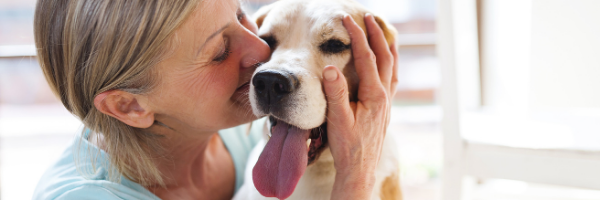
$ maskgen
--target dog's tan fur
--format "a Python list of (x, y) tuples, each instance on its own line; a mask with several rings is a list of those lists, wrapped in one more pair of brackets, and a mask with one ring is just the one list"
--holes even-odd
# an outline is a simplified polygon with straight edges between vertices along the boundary
[[(326, 65), (334, 65), (341, 69), (348, 81), (350, 100), (356, 100), (357, 93), (358, 79), (350, 51), (332, 55), (324, 55), (314, 48), (315, 44), (324, 39), (331, 37), (338, 39), (346, 44), (350, 43), (350, 37), (341, 24), (342, 15), (349, 14), (366, 33), (366, 27), (364, 21), (364, 16), (368, 11), (355, 1), (351, 0), (281, 0), (261, 8), (255, 15), (256, 23), (260, 27), (259, 36), (275, 35), (285, 40), (274, 50), (271, 60), (258, 68), (257, 72), (267, 69), (284, 70), (292, 70), (293, 74), (298, 74), (302, 90), (295, 93), (302, 98), (296, 98), (290, 109), (286, 110), (287, 116), (274, 116), (295, 126), (305, 129), (317, 127), (325, 121), (326, 102), (321, 85), (321, 72)], [(288, 199), (330, 199), (335, 175), (335, 170), (330, 150), (326, 148), (311, 165), (309, 165), (298, 183), (294, 192)], [(373, 192), (372, 199), (394, 200), (401, 200), (399, 169), (397, 149), (392, 134), (387, 134), (384, 143), (381, 158), (376, 173), (376, 184)], [(265, 133), (265, 140), (261, 141), (251, 153), (246, 171), (245, 183), (234, 199), (246, 200), (251, 199), (274, 199), (261, 196), (252, 183), (252, 169), (268, 138)], [(376, 21), (382, 29), (388, 44), (393, 44), (396, 34), (395, 29), (375, 14)], [(260, 116), (269, 114), (255, 108), (256, 104), (256, 98), (251, 85), (250, 96), (254, 113)]]
[(398, 173), (396, 173), (386, 178), (382, 184), (381, 193), (380, 195), (382, 200), (398, 200), (402, 199), (402, 195), (400, 187), (400, 177)]

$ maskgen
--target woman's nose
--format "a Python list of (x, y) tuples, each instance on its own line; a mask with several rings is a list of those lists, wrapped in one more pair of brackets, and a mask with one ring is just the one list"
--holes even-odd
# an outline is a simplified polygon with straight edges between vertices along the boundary
[(249, 30), (245, 29), (243, 34), (242, 41), (243, 45), (242, 49), (243, 53), (240, 65), (243, 67), (252, 67), (257, 65), (255, 64), (262, 62), (266, 62), (270, 56), (271, 50), (266, 42), (265, 42), (256, 35)]

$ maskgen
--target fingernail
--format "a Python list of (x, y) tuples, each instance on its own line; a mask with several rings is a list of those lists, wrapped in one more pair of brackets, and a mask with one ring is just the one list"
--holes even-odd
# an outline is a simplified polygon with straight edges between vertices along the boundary
[(351, 19), (350, 15), (346, 14), (345, 13), (342, 17), (342, 22), (344, 25), (345, 26), (347, 22), (345, 22), (346, 20), (346, 18), (350, 18)]
[(370, 13), (366, 13), (365, 16), (365, 18), (373, 15)]
[(325, 79), (325, 80), (329, 81), (333, 81), (337, 80), (338, 76), (338, 75), (335, 69), (329, 68), (327, 69), (323, 72), (323, 76)]

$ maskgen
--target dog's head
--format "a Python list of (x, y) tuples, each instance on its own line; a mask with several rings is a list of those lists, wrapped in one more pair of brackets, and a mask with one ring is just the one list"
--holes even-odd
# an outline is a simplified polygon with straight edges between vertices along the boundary
[[(352, 56), (350, 36), (342, 23), (343, 15), (350, 15), (365, 31), (364, 16), (368, 11), (354, 0), (281, 0), (260, 9), (256, 15), (256, 21), (259, 27), (258, 35), (269, 44), (272, 52), (271, 60), (257, 68), (252, 78), (249, 95), (254, 114), (258, 116), (270, 116), (272, 136), (257, 164), (269, 165), (261, 170), (254, 169), (255, 176), (269, 176), (281, 169), (280, 163), (293, 163), (294, 167), (284, 167), (294, 171), (300, 171), (300, 177), (306, 166), (318, 158), (319, 154), (326, 146), (327, 141), (325, 124), (326, 120), (327, 102), (322, 86), (322, 72), (325, 66), (333, 65), (339, 68), (345, 75), (348, 82), (350, 101), (357, 100), (358, 77), (355, 70)], [(388, 43), (392, 42), (396, 32), (392, 27), (376, 16), (376, 20), (384, 32)], [(296, 179), (292, 187), (275, 180), (265, 180), (278, 182), (286, 189), (263, 189), (288, 194), (280, 190), (290, 190), (289, 195), (297, 183)], [(266, 196), (256, 183), (255, 177), (255, 184), (261, 193)], [(296, 165), (304, 165), (302, 169), (297, 169)], [(274, 165), (279, 169), (268, 169)], [(293, 159), (282, 158), (290, 155)], [(292, 179), (299, 178), (291, 174)]]

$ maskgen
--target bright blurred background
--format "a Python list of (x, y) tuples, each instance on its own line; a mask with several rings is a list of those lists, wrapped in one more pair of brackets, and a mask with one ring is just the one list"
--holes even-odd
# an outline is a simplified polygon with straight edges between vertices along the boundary
[[(476, 66), (465, 73), (478, 76), (476, 81), (468, 82), (467, 88), (476, 91), (466, 103), (474, 110), (483, 110), (489, 115), (471, 114), (462, 116), (468, 123), (463, 128), (462, 136), (469, 140), (506, 146), (536, 149), (569, 149), (589, 151), (600, 150), (600, 29), (600, 5), (598, 0), (454, 0), (456, 8), (474, 16), (476, 27), (470, 40), (456, 42), (473, 46), (479, 51), (454, 51), (454, 54), (474, 57)], [(35, 0), (0, 0), (0, 199), (30, 199), (39, 178), (74, 138), (83, 125), (66, 111), (50, 90), (36, 60), (33, 36), (33, 19)], [(393, 24), (398, 31), (400, 66), (398, 73), (399, 83), (395, 97), (389, 134), (396, 134), (401, 158), (403, 195), (405, 200), (442, 200), (442, 184), (444, 135), (442, 131), (442, 108), (440, 101), (443, 62), (437, 56), (440, 34), (436, 30), (440, 6), (438, 0), (357, 0), (364, 5)], [(600, 192), (586, 189), (504, 179), (471, 177), (475, 184), (465, 192), (466, 199), (591, 200), (600, 198)], [(250, 14), (273, 0), (242, 0), (246, 11)]]

